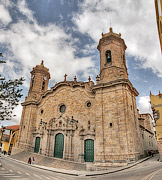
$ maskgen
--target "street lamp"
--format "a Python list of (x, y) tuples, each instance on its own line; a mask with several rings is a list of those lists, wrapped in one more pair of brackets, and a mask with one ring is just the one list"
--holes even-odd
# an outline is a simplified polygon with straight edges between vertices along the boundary
[(76, 126), (76, 129), (79, 127), (77, 126), (78, 120), (75, 120), (73, 117), (73, 115), (71, 121), (70, 119), (70, 123), (72, 126), (74, 122)]

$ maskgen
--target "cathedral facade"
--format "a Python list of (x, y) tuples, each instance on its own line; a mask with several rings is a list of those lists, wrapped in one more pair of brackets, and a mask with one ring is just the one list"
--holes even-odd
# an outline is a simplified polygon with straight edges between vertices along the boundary
[(55, 86), (48, 90), (48, 84), (50, 77), (49, 70), (45, 67), (43, 62), (35, 67), (31, 72), (31, 81), (29, 91), (24, 103), (22, 103), (23, 108), (18, 139), (16, 147), (17, 152), (23, 150), (42, 154), (43, 155), (79, 162), (94, 162), (94, 165), (98, 166), (107, 165), (110, 163), (128, 163), (138, 159), (142, 155), (140, 150), (141, 142), (138, 118), (138, 113), (136, 105), (136, 97), (138, 93), (129, 80), (127, 71), (125, 55), (126, 45), (120, 34), (114, 33), (110, 27), (110, 31), (102, 36), (97, 47), (100, 53), (100, 75), (96, 77), (96, 84), (89, 78), (87, 82), (78, 82), (76, 76), (73, 81), (68, 81), (65, 74), (64, 81), (55, 84)]

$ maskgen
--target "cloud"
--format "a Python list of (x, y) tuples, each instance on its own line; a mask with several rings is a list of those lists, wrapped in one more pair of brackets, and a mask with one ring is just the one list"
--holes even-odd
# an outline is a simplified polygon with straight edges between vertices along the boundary
[(139, 110), (140, 115), (141, 114), (148, 113), (152, 114), (151, 106), (150, 101), (150, 97), (148, 96), (141, 96), (143, 97), (139, 97), (139, 102), (138, 100), (139, 108), (138, 106)]
[(110, 26), (110, 23), (113, 28), (114, 32), (121, 32), (124, 39), (127, 45), (127, 52), (126, 50), (127, 55), (135, 57), (136, 61), (141, 62), (141, 68), (151, 68), (157, 76), (162, 77), (162, 60), (160, 46), (158, 36), (156, 20), (155, 15), (154, 1), (143, 1), (139, 0), (135, 1), (123, 0), (124, 1), (112, 0), (85, 0), (80, 3), (79, 8), (80, 6), (80, 11), (73, 14), (73, 21), (76, 26), (76, 30), (80, 31), (81, 33), (89, 35), (97, 44), (102, 32), (107, 33)]
[(9, 24), (12, 20), (12, 19), (8, 10), (8, 6), (10, 6), (10, 4), (6, 2), (5, 4), (0, 4), (0, 13), (1, 11), (0, 16), (0, 26), (5, 26)]
[(75, 55), (77, 50), (77, 45), (78, 39), (73, 38), (71, 33), (67, 34), (64, 28), (55, 24), (56, 23), (50, 23), (46, 26), (40, 25), (34, 17), (34, 14), (28, 7), (25, 0), (21, 1), (18, 1), (17, 6), (19, 13), (24, 16), (19, 16), (16, 22), (12, 22), (12, 23), (8, 29), (4, 28), (1, 28), (0, 39), (0, 43), (7, 48), (9, 53), (5, 56), (8, 60), (5, 66), (3, 73), (11, 72), (7, 75), (13, 78), (24, 76), (27, 81), (24, 86), (29, 86), (30, 72), (34, 66), (41, 63), (42, 58), (45, 65), (50, 71), (52, 80), (59, 81), (63, 81), (65, 72), (68, 76), (69, 80), (72, 80), (74, 76), (79, 73), (83, 74), (81, 78), (85, 78), (85, 74), (87, 74), (89, 68), (94, 67), (94, 63), (91, 56), (87, 57), (80, 58)]
[[(87, 80), (89, 75), (91, 75), (90, 69), (94, 67), (93, 57), (86, 57), (80, 58), (76, 56), (77, 47), (78, 39), (72, 37), (72, 34), (67, 34), (65, 29), (63, 27), (59, 26), (54, 23), (50, 23), (45, 26), (38, 23), (34, 16), (34, 12), (29, 9), (25, 0), (19, 1), (14, 6), (18, 12), (16, 23), (11, 17), (9, 11), (10, 4), (5, 3), (9, 1), (3, 1), (0, 7), (0, 26), (1, 30), (0, 37), (0, 43), (1, 47), (5, 47), (8, 51), (3, 53), (6, 60), (7, 58), (7, 63), (1, 66), (0, 71), (4, 74), (6, 78), (10, 78), (14, 79), (23, 76), (26, 80), (23, 85), (27, 88), (29, 87), (30, 79), (30, 72), (34, 66), (41, 63), (42, 58), (45, 65), (49, 70), (51, 75), (51, 79), (58, 82), (64, 80), (64, 73), (68, 74), (68, 80), (73, 80), (74, 76), (79, 74), (81, 78), (85, 79)], [(14, 112), (17, 116), (13, 118), (12, 122), (3, 122), (4, 125), (6, 123), (11, 124), (18, 124), (20, 121), (20, 119), (22, 109), (20, 104), (19, 106), (15, 108)], [(8, 25), (7, 29), (4, 25)]]
[(18, 8), (19, 10), (22, 15), (26, 16), (27, 20), (34, 21), (33, 14), (35, 13), (29, 9), (27, 5), (25, 0), (19, 0), (17, 4), (18, 4)]

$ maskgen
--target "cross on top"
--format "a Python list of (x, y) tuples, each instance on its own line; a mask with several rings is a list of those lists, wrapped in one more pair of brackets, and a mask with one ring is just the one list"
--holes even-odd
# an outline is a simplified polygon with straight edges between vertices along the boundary
[(90, 82), (91, 81), (91, 77), (89, 75), (88, 81)]
[(64, 81), (66, 81), (67, 74), (65, 74), (64, 77)]
[(75, 81), (77, 81), (77, 77), (75, 75), (74, 80)]

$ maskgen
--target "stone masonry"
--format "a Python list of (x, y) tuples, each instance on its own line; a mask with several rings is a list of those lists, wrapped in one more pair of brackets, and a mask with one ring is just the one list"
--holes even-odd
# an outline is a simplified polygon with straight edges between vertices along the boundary
[(139, 124), (136, 103), (136, 97), (138, 93), (129, 80), (127, 71), (125, 55), (126, 46), (124, 41), (121, 37), (121, 34), (116, 34), (110, 27), (110, 32), (102, 35), (102, 37), (99, 42), (98, 49), (100, 53), (100, 76), (97, 75), (96, 84), (89, 78), (87, 82), (78, 82), (76, 76), (73, 81), (67, 81), (66, 74), (64, 81), (55, 84), (55, 86), (48, 90), (48, 84), (50, 77), (49, 70), (45, 67), (43, 62), (35, 67), (31, 72), (31, 82), (28, 95), (22, 104), (23, 108), (22, 114), (18, 141), (13, 153), (23, 151), (27, 151), (39, 153), (48, 156), (70, 160), (77, 162), (93, 162), (95, 166), (108, 166), (114, 164), (122, 165), (138, 159), (143, 152), (140, 149), (141, 145)]

